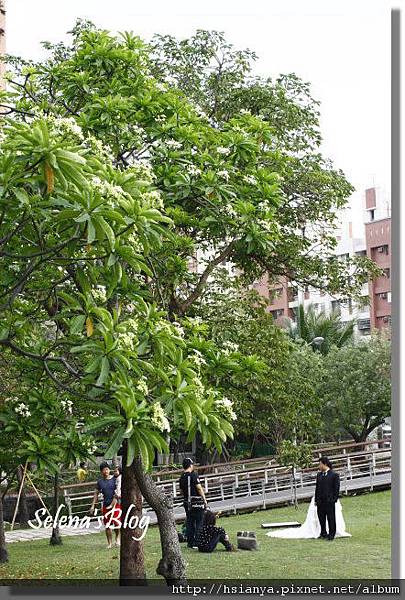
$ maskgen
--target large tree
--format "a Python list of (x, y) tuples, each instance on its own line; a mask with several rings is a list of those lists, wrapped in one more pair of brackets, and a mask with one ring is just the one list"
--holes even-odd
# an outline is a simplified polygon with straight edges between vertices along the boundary
[(320, 146), (322, 139), (319, 122), (321, 104), (312, 97), (310, 85), (294, 73), (283, 74), (274, 79), (255, 75), (253, 65), (258, 56), (250, 50), (239, 50), (232, 46), (221, 32), (200, 30), (189, 38), (179, 40), (170, 35), (156, 35), (152, 41), (154, 74), (172, 85), (176, 85), (201, 108), (215, 126), (223, 127), (241, 114), (259, 117), (272, 128), (271, 148), (287, 159), (281, 173), (283, 194), (275, 212), (279, 233), (269, 254), (251, 256), (260, 271), (268, 273), (271, 282), (286, 277), (299, 283), (345, 295), (357, 295), (359, 281), (367, 281), (367, 272), (376, 273), (375, 267), (366, 257), (357, 257), (339, 261), (335, 254), (336, 243), (335, 232), (338, 210), (345, 206), (353, 188), (342, 172), (321, 154)]
[(320, 392), (324, 402), (324, 414), (323, 418), (328, 435), (336, 436), (336, 432), (343, 431), (351, 436), (355, 442), (364, 442), (368, 436), (375, 428), (384, 423), (385, 418), (389, 417), (391, 413), (391, 369), (390, 342), (386, 335), (380, 334), (373, 334), (370, 339), (361, 340), (356, 343), (337, 348), (333, 348), (324, 359), (325, 371), (322, 388)]
[[(187, 430), (192, 426), (219, 448), (232, 430), (226, 406), (222, 406), (220, 393), (212, 397), (209, 389), (196, 382), (198, 373), (190, 356), (194, 351), (179, 325), (168, 320), (167, 315), (156, 307), (147, 289), (147, 277), (152, 274), (146, 263), (152, 247), (157, 247), (169, 232), (161, 224), (170, 224), (169, 218), (162, 213), (158, 195), (152, 188), (150, 172), (144, 165), (134, 166), (123, 171), (114, 165), (104, 146), (89, 134), (85, 136), (74, 121), (54, 116), (31, 117), (25, 120), (7, 119), (2, 131), (0, 215), (2, 266), (0, 284), (2, 319), (0, 346), (6, 358), (24, 359), (30, 365), (15, 395), (18, 401), (5, 404), (4, 434), (14, 433), (9, 427), (25, 427), (17, 420), (10, 422), (11, 415), (34, 416), (23, 396), (26, 387), (32, 399), (32, 376), (37, 387), (53, 385), (54, 394), (42, 396), (38, 401), (42, 410), (57, 391), (74, 404), (74, 411), (97, 411), (87, 431), (110, 427), (108, 456), (113, 456), (123, 443), (126, 449), (126, 467), (131, 467), (136, 457), (140, 481), (150, 467), (156, 450), (160, 452), (166, 448), (165, 434), (172, 424)], [(169, 550), (165, 549), (159, 572), (168, 579), (184, 578), (184, 566), (171, 513), (166, 511), (161, 526), (163, 534), (171, 540)], [(27, 450), (26, 460), (47, 461), (52, 454), (47, 446), (57, 445), (57, 436), (50, 426), (43, 440), (30, 431), (21, 451)], [(123, 499), (141, 509), (128, 478), (123, 477)], [(123, 571), (125, 580), (143, 576), (143, 564), (136, 573)], [(132, 548), (126, 546), (122, 556), (131, 561)], [(168, 500), (164, 498), (164, 507), (171, 509)], [(162, 495), (154, 490), (160, 502)]]
[[(3, 116), (21, 124), (7, 138), (3, 163), (3, 254), (8, 261), (2, 292), (12, 326), (7, 323), (2, 342), (9, 352), (29, 351), (32, 359), (40, 361), (53, 384), (86, 401), (99, 403), (106, 396), (103, 406), (118, 427), (110, 452), (128, 444), (128, 464), (134, 463), (140, 488), (156, 510), (167, 545), (160, 572), (170, 579), (183, 576), (184, 568), (165, 500), (143, 476), (154, 448), (164, 448), (162, 414), (174, 427), (196, 432), (218, 447), (232, 431), (220, 391), (211, 389), (205, 365), (199, 365), (203, 373), (198, 378), (191, 343), (183, 339), (176, 320), (192, 315), (217, 269), (225, 261), (249, 283), (268, 271), (312, 281), (333, 291), (348, 291), (348, 268), (331, 256), (333, 213), (344, 204), (352, 188), (345, 178), (305, 143), (302, 152), (292, 140), (305, 127), (296, 86), (287, 85), (288, 106), (296, 111), (296, 118), (284, 139), (262, 110), (239, 109), (225, 119), (202, 114), (194, 99), (160, 76), (150, 49), (131, 33), (115, 37), (84, 22), (74, 28), (72, 45), (49, 46), (49, 58), (41, 64), (11, 60), (11, 94), (2, 95)], [(20, 340), (13, 324), (20, 299), (34, 294), (35, 303), (23, 316), (35, 332)], [(369, 277), (369, 261), (358, 260), (349, 286), (351, 291)], [(48, 343), (34, 350), (30, 345), (44, 341), (37, 317), (54, 331)], [(314, 235), (325, 250), (315, 255), (310, 252)], [(272, 114), (284, 101), (278, 106), (265, 103)], [(209, 364), (214, 355), (210, 351), (204, 360)], [(55, 126), (57, 140), (49, 133)], [(197, 258), (197, 268), (189, 267)]]

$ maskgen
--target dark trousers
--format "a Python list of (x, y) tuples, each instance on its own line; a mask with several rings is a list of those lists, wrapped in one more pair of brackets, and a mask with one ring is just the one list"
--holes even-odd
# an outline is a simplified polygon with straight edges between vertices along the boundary
[(184, 503), (184, 506), (186, 514), (186, 531), (187, 543), (188, 547), (192, 547), (196, 546), (196, 539), (199, 532), (202, 526), (204, 517), (204, 510), (201, 508), (189, 508), (187, 503)]
[[(317, 511), (318, 517), (321, 527), (321, 536), (328, 537), (334, 539), (336, 532), (336, 525), (335, 506), (335, 502), (321, 502), (323, 501), (317, 503)], [(328, 523), (328, 534), (326, 531), (326, 519)]]
[(232, 547), (230, 541), (225, 539), (225, 537), (226, 537), (224, 533), (219, 533), (210, 540), (209, 544), (207, 544), (204, 548), (204, 549), (199, 548), (199, 551), (209, 553), (213, 552), (218, 544), (218, 543), (222, 543), (227, 551), (230, 551)]

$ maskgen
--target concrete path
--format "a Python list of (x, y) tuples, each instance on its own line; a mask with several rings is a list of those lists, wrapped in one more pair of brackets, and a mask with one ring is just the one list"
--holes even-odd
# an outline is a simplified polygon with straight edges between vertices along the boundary
[[(236, 503), (232, 498), (214, 502), (209, 504), (210, 509), (216, 511), (230, 512), (247, 511), (257, 508), (270, 508), (291, 501), (291, 490), (284, 490), (280, 492), (271, 492), (264, 495), (260, 493), (236, 498)], [(7, 543), (38, 540), (43, 539), (49, 539), (51, 535), (51, 528), (43, 528), (37, 529), (29, 529), (9, 531), (5, 533)], [(341, 491), (344, 496), (346, 489), (348, 493), (370, 489), (370, 476), (366, 476), (347, 481), (347, 488), (344, 481), (341, 485)], [(70, 527), (60, 527), (62, 536), (87, 535), (101, 532), (98, 525), (95, 521), (89, 528), (77, 529)], [(391, 472), (373, 476), (373, 490), (388, 488), (391, 484)], [(297, 499), (302, 501), (311, 499), (315, 490), (314, 485), (303, 488), (297, 487)], [(185, 520), (185, 513), (183, 507), (179, 506), (174, 509), (175, 521)], [(145, 513), (150, 516), (150, 524), (156, 524), (157, 519), (153, 510)]]

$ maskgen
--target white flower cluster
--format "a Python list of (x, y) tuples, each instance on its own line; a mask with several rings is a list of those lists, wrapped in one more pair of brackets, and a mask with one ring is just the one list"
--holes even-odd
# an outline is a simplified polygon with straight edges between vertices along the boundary
[(200, 378), (196, 377), (193, 381), (195, 388), (195, 393), (196, 399), (199, 401), (203, 401), (206, 390)]
[(231, 217), (234, 218), (237, 216), (237, 213), (231, 204), (229, 204), (229, 203), (225, 205), (226, 214)]
[(158, 115), (155, 117), (155, 121), (158, 123), (163, 123), (167, 120), (166, 119), (165, 115)]
[(102, 196), (106, 196), (114, 199), (115, 200), (120, 199), (125, 193), (121, 186), (115, 185), (107, 181), (103, 180), (96, 176), (94, 176), (91, 181), (94, 187)]
[(243, 180), (247, 183), (254, 185), (258, 182), (257, 181), (256, 178), (252, 175), (245, 175), (243, 178)]
[(155, 208), (162, 209), (164, 208), (163, 200), (158, 190), (151, 190), (144, 194), (144, 202), (150, 206)]
[(139, 240), (139, 239), (136, 233), (132, 232), (127, 238), (133, 249), (137, 252), (143, 252), (143, 247)]
[(171, 324), (163, 319), (157, 322), (155, 326), (155, 331), (156, 333), (163, 332), (167, 332), (167, 333), (172, 335), (174, 333), (178, 335), (180, 337), (184, 337), (184, 330), (179, 323), (175, 322)]
[(250, 115), (251, 113), (251, 111), (247, 109), (243, 109), (243, 108), (239, 110), (240, 114)]
[(207, 364), (202, 354), (199, 350), (195, 349), (194, 348), (193, 353), (190, 357), (190, 360), (199, 368), (203, 365)]
[(187, 172), (191, 175), (193, 176), (197, 176), (201, 174), (201, 169), (200, 169), (194, 165), (187, 165), (186, 168)]
[(225, 341), (223, 344), (223, 351), (225, 354), (229, 354), (233, 352), (237, 352), (239, 349), (239, 348), (238, 344), (229, 341)]
[(182, 146), (182, 145), (179, 141), (171, 139), (165, 142), (166, 146), (170, 148), (176, 149), (180, 149)]
[(118, 334), (118, 344), (120, 349), (125, 349), (133, 351), (135, 347), (137, 340), (138, 322), (135, 318), (130, 318), (125, 322), (125, 326), (126, 330)]
[(173, 325), (172, 323), (175, 332), (179, 337), (183, 338), (185, 333), (184, 330), (184, 328), (179, 324), (181, 323), (173, 322)]
[(15, 412), (23, 417), (30, 417), (31, 415), (31, 413), (28, 406), (26, 404), (22, 403), (20, 403), (14, 408)]
[(149, 392), (148, 386), (147, 385), (147, 381), (146, 377), (142, 376), (139, 380), (136, 385), (136, 389), (141, 392), (144, 396), (147, 396)]
[(231, 420), (236, 420), (237, 416), (233, 409), (233, 402), (226, 397), (220, 397), (215, 400), (215, 404), (216, 406), (225, 417)]
[(70, 414), (72, 414), (73, 408), (73, 402), (70, 400), (61, 400), (60, 404), (61, 404), (63, 410)]
[(162, 92), (166, 92), (167, 90), (167, 85), (161, 82), (157, 82), (155, 83), (155, 87), (158, 91)]
[(73, 117), (56, 117), (52, 115), (47, 116), (47, 120), (60, 134), (64, 134), (69, 133), (77, 137), (81, 142), (84, 138), (83, 133), (81, 128)]
[(96, 451), (98, 447), (94, 442), (94, 441), (89, 440), (85, 440), (83, 443), (83, 445), (87, 450), (90, 454), (92, 454)]
[(220, 170), (222, 171), (218, 171), (217, 174), (218, 176), (226, 180), (227, 181), (229, 180), (229, 176), (230, 176), (228, 171), (226, 170)]
[(217, 147), (217, 152), (225, 156), (229, 155), (230, 151), (231, 151), (230, 148), (219, 146), (221, 147)]
[(152, 405), (152, 410), (151, 421), (154, 426), (161, 431), (165, 431), (170, 432), (170, 424), (168, 419), (160, 403), (158, 401)]
[(92, 290), (92, 296), (93, 298), (96, 302), (105, 303), (107, 299), (106, 291), (106, 287), (101, 285), (96, 288)]

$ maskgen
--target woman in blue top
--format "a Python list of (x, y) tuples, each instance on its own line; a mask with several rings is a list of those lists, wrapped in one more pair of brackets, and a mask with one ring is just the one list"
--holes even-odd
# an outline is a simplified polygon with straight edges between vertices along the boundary
[(115, 545), (120, 546), (120, 527), (121, 523), (120, 519), (121, 515), (121, 509), (120, 505), (111, 506), (116, 488), (116, 479), (110, 472), (110, 468), (107, 462), (102, 462), (100, 466), (101, 477), (97, 481), (90, 512), (93, 513), (100, 493), (101, 493), (103, 497), (102, 512), (104, 519), (105, 530), (109, 549), (112, 547), (112, 528), (115, 532)]

